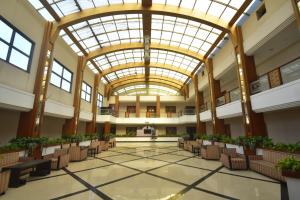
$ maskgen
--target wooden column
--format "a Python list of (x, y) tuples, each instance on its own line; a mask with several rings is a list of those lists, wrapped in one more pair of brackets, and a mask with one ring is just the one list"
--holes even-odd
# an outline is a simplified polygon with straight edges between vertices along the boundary
[(222, 95), (221, 93), (220, 82), (214, 79), (213, 70), (213, 64), (212, 59), (207, 59), (205, 65), (206, 63), (206, 67), (208, 74), (209, 88), (210, 94), (211, 110), (213, 129), (213, 134), (217, 135), (224, 134), (225, 134), (225, 129), (224, 120), (222, 119), (218, 119), (216, 113), (216, 106), (217, 98), (221, 96)]
[(94, 79), (94, 86), (92, 102), (92, 111), (93, 117), (91, 122), (87, 122), (86, 125), (86, 133), (91, 134), (95, 133), (97, 132), (96, 127), (96, 120), (98, 112), (97, 102), (98, 92), (99, 85), (101, 77), (101, 75), (99, 74), (95, 74)]
[(198, 76), (197, 74), (193, 76), (192, 81), (194, 85), (195, 93), (195, 106), (196, 122), (196, 130), (198, 135), (202, 135), (206, 134), (206, 124), (200, 120), (200, 105), (201, 99), (200, 94), (198, 88)]
[(63, 129), (62, 131), (64, 135), (76, 135), (79, 121), (80, 110), (81, 100), (81, 92), (83, 77), (85, 67), (86, 63), (86, 59), (85, 58), (81, 56), (82, 57), (78, 57), (78, 61), (75, 86), (74, 96), (73, 100), (74, 114), (73, 118), (69, 119), (66, 120), (64, 126), (63, 124)]
[(259, 135), (263, 136), (267, 135), (266, 127), (265, 125), (263, 113), (257, 113), (253, 112), (251, 104), (250, 91), (250, 82), (257, 80), (257, 76), (256, 71), (255, 64), (253, 56), (247, 56), (244, 52), (242, 32), (240, 27), (235, 27), (237, 28), (232, 29), (231, 33), (232, 41), (234, 45), (236, 55), (237, 65), (237, 71), (239, 83), (239, 86), (241, 94), (241, 100), (243, 115), (243, 120), (246, 136), (252, 136)]
[(140, 96), (136, 96), (136, 117), (139, 118), (140, 116)]
[(115, 96), (115, 111), (117, 118), (119, 115), (119, 109), (120, 105), (119, 100), (119, 96), (117, 96), (119, 95)]
[(33, 109), (28, 112), (21, 112), (17, 132), (17, 137), (36, 137), (40, 136), (43, 120), (45, 104), (47, 97), (47, 91), (50, 78), (53, 59), (54, 42), (56, 38), (51, 38), (53, 29), (53, 23), (47, 22), (45, 26), (42, 45), (41, 48), (38, 66), (35, 82), (34, 91), (35, 96), (34, 100)]
[(156, 96), (156, 117), (159, 118), (160, 118), (160, 96)]
[(297, 1), (299, 0), (291, 0), (291, 1), (293, 8), (295, 16), (298, 26), (299, 30), (300, 30), (300, 11), (297, 4), (298, 2)]
[(110, 133), (111, 127), (111, 123), (109, 122), (104, 122), (104, 135), (109, 135)]

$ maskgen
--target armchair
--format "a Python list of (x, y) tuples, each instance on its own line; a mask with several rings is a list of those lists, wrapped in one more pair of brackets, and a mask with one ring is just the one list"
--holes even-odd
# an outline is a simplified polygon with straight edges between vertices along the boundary
[(214, 160), (219, 160), (220, 158), (220, 153), (219, 146), (213, 145), (205, 145), (201, 147), (201, 156), (203, 159)]
[(246, 171), (247, 167), (247, 161), (245, 155), (239, 154), (237, 153), (235, 148), (225, 148), (224, 147), (223, 152), (221, 155), (220, 161), (221, 161), (223, 165), (231, 170), (235, 170), (236, 169), (240, 170), (245, 169)]
[(81, 161), (87, 158), (87, 156), (88, 148), (84, 147), (76, 146), (71, 146), (69, 149), (70, 157), (70, 161)]
[(55, 169), (56, 170), (60, 169), (64, 167), (67, 167), (70, 159), (70, 154), (68, 153), (68, 149), (55, 149), (55, 152), (52, 154), (47, 155), (43, 156), (43, 159), (46, 159), (51, 160), (51, 169)]
[(0, 195), (4, 194), (7, 191), (10, 177), (10, 170), (2, 171), (0, 169)]

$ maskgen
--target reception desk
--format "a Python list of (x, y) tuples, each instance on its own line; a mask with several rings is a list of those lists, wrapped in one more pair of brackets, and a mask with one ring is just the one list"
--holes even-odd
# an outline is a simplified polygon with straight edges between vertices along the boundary
[(150, 136), (141, 136), (137, 137), (116, 137), (116, 142), (176, 142), (178, 141), (178, 137), (159, 137), (159, 136), (154, 138)]

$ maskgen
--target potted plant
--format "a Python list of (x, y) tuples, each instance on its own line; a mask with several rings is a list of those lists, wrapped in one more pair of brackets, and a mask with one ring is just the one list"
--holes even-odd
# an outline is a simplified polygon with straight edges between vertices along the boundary
[(282, 174), (285, 178), (287, 182), (288, 191), (290, 200), (296, 200), (300, 199), (300, 189), (299, 191), (300, 185), (300, 160), (299, 160), (292, 156), (291, 156), (279, 161), (277, 165), (277, 166), (280, 170), (281, 168)]

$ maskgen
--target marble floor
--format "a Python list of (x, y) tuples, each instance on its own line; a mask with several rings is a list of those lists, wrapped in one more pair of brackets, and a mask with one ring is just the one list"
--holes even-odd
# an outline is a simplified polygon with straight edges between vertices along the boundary
[(223, 167), (219, 161), (208, 161), (176, 147), (176, 143), (118, 143), (117, 147), (101, 153), (95, 158), (89, 158), (85, 161), (70, 163), (66, 169), (52, 172), (49, 176), (31, 180), (24, 186), (17, 188), (10, 188), (5, 195), (0, 196), (0, 200), (35, 200), (54, 199), (83, 200), (116, 199), (126, 200), (159, 199), (163, 200), (170, 199), (185, 199), (189, 200), (198, 199), (208, 200), (221, 199), (278, 200), (282, 198), (282, 185), (276, 181), (251, 171), (231, 171)]

